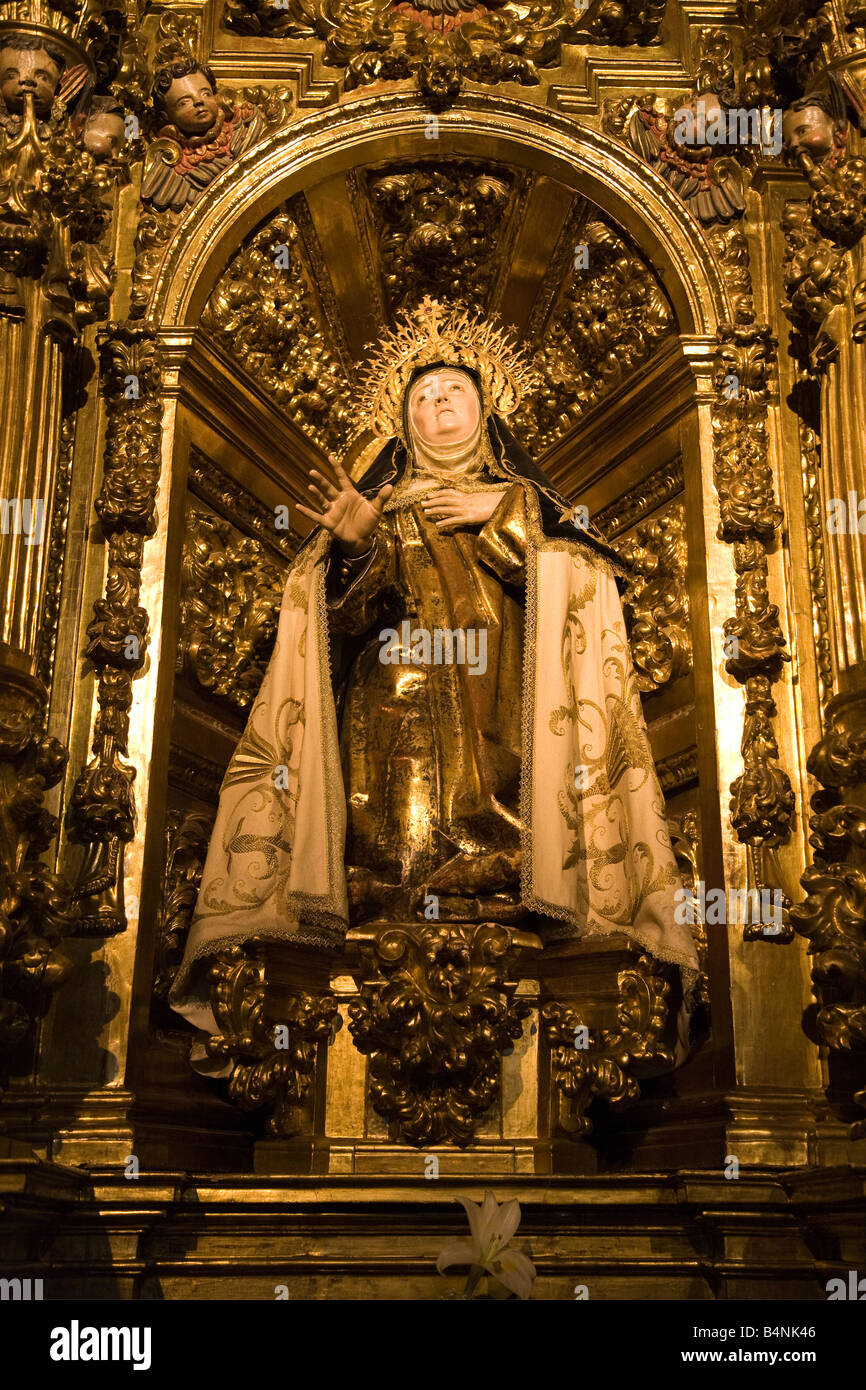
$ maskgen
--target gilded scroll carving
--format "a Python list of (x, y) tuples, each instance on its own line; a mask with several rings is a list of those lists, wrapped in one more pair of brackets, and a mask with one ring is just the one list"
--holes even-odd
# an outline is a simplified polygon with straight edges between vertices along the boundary
[(706, 926), (699, 908), (700, 896), (698, 885), (703, 880), (700, 812), (696, 809), (690, 809), (667, 818), (672, 847), (685, 889), (693, 895), (696, 909), (692, 914), (695, 920), (690, 924), (697, 951), (699, 964), (699, 975), (695, 991), (695, 1001), (704, 1011), (703, 1020), (695, 1013), (692, 1017), (692, 1034), (695, 1039), (700, 1033), (702, 1023), (708, 1022), (710, 1005), (710, 987), (708, 971), (708, 947)]
[(632, 569), (634, 577), (623, 597), (623, 607), (638, 687), (644, 693), (661, 688), (686, 673), (691, 667), (692, 652), (689, 625), (689, 605), (686, 581), (687, 555), (684, 506), (679, 504), (669, 508), (663, 516), (641, 523), (632, 535), (618, 540), (618, 551)]
[(531, 438), (536, 449), (549, 446), (575, 423), (585, 411), (621, 383), (673, 329), (673, 315), (663, 290), (642, 258), (607, 224), (599, 220), (588, 224), (583, 233), (586, 255), (567, 277), (533, 358), (542, 383), (517, 420), (523, 434)]
[(266, 557), (262, 544), (251, 538), (237, 536), (228, 522), (190, 508), (183, 557), (177, 670), (193, 678), (199, 685), (245, 710), (259, 689), (275, 636), (286, 573)]
[(124, 166), (122, 130), (113, 138), (105, 126), (118, 118), (108, 98), (94, 98), (84, 110), (79, 100), (86, 77), (95, 82), (94, 62), (86, 47), (86, 25), (80, 39), (58, 33), (46, 38), (46, 30), (26, 22), (0, 24), (0, 51), (5, 75), (0, 94), (0, 313), (23, 318), (29, 297), (22, 281), (37, 280), (41, 294), (40, 319), (54, 336), (66, 344), (77, 338), (80, 327), (106, 315), (115, 272), (105, 238), (111, 219), (111, 194)]
[(845, 98), (839, 81), (832, 79), (828, 91), (815, 93), (794, 102), (786, 111), (784, 122), (786, 159), (803, 173), (813, 190), (809, 202), (791, 201), (784, 206), (783, 225), (786, 237), (785, 283), (788, 298), (784, 308), (795, 329), (794, 354), (805, 371), (821, 373), (836, 356), (844, 317), (843, 306), (850, 294), (847, 252), (866, 232), (866, 161), (847, 153), (848, 126)]
[(154, 993), (157, 998), (166, 1000), (182, 956), (197, 895), (214, 819), (213, 815), (172, 810), (167, 813), (165, 831), (165, 860), (163, 872), (163, 889), (157, 926), (154, 977)]
[(395, 1134), (418, 1146), (449, 1140), (463, 1148), (472, 1142), (476, 1121), (497, 1099), (502, 1052), (521, 1035), (529, 1005), (514, 997), (517, 979), (510, 979), (519, 955), (542, 949), (537, 936), (492, 923), (438, 923), (351, 931), (346, 941), (359, 947), (365, 965), (359, 999), (350, 1004), (350, 1032), (359, 1051), (370, 1057), (369, 1091), (374, 1110), (388, 1120)]
[(340, 1026), (337, 1000), (331, 995), (298, 991), (285, 1000), (278, 1024), (265, 1017), (265, 965), (253, 942), (218, 953), (210, 970), (212, 1007), (219, 1031), (207, 1038), (206, 1047), (209, 1057), (231, 1068), (228, 1085), (229, 1098), (245, 1111), (268, 1107), (267, 1132), (274, 1137), (289, 1138), (298, 1133), (301, 1124), (299, 1110), (311, 1092), (319, 1043), (327, 1040)]
[[(766, 324), (722, 325), (718, 333), (714, 379), (716, 397), (713, 407), (714, 475), (720, 510), (720, 537), (733, 545), (736, 580), (736, 615), (725, 620), (725, 669), (743, 684), (746, 697), (742, 743), (743, 773), (731, 784), (731, 823), (740, 841), (748, 847), (756, 888), (766, 886), (767, 854), (789, 838), (795, 798), (788, 775), (778, 766), (779, 752), (773, 724), (777, 711), (771, 688), (789, 657), (779, 621), (778, 607), (769, 601), (767, 551), (775, 543), (783, 514), (775, 502), (772, 474), (769, 464), (765, 414), (771, 376), (774, 341)], [(745, 939), (763, 938), (760, 923), (745, 926)], [(792, 939), (787, 923), (774, 941)]]
[(837, 356), (843, 305), (849, 292), (845, 254), (817, 231), (811, 220), (808, 203), (790, 201), (785, 204), (782, 220), (786, 241), (784, 272), (787, 298), (783, 308), (794, 329), (791, 345), (795, 358), (807, 373), (820, 372)]
[(573, 1140), (591, 1135), (594, 1126), (586, 1111), (595, 1099), (603, 1099), (616, 1108), (637, 1100), (640, 1094), (639, 1078), (673, 1068), (675, 1058), (669, 1039), (670, 1021), (671, 968), (642, 954), (633, 968), (618, 972), (617, 981), (619, 993), (616, 1028), (590, 1030), (576, 1010), (555, 1000), (544, 1004), (541, 1015), (545, 1036), (551, 1048), (552, 1079), (560, 1098), (558, 1123)]
[(372, 0), (287, 0), (277, 7), (266, 0), (227, 0), (223, 23), (241, 34), (324, 40), (324, 63), (344, 70), (346, 89), (380, 81), (398, 81), (414, 76), (423, 95), (435, 109), (453, 103), (466, 79), (486, 84), (505, 82), (533, 85), (539, 82), (538, 69), (560, 64), (563, 42), (609, 44), (649, 44), (656, 38), (665, 8), (664, 0), (623, 0), (616, 4), (595, 0), (582, 7), (569, 0), (543, 0), (529, 10), (509, 0), (491, 0), (481, 5), (424, 0), (419, 4)]
[(0, 1055), (22, 1040), (33, 1020), (40, 1012), (40, 996), (62, 983), (70, 968), (59, 947), (73, 928), (76, 916), (71, 887), (64, 877), (53, 873), (40, 857), (57, 833), (58, 821), (43, 805), (44, 793), (60, 781), (69, 755), (59, 742), (43, 733), (45, 690), (37, 680), (6, 665), (0, 668)]
[[(810, 842), (814, 849), (814, 861), (800, 880), (808, 896), (789, 910), (794, 930), (809, 941), (813, 989), (818, 1006), (813, 1028), (816, 1039), (835, 1053), (849, 1056), (856, 1061), (859, 1076), (853, 1097), (857, 1106), (866, 1111), (866, 843), (866, 702), (862, 691), (834, 699), (826, 710), (826, 732), (811, 753), (807, 767), (825, 789), (813, 795)], [(852, 1128), (852, 1138), (866, 1134), (866, 1117)]]
[(108, 565), (104, 596), (95, 602), (85, 651), (97, 674), (98, 712), (95, 723), (91, 759), (78, 775), (72, 793), (69, 813), (71, 837), (87, 850), (78, 878), (75, 895), (81, 906), (80, 933), (100, 935), (124, 931), (126, 922), (123, 900), (123, 848), (135, 833), (134, 767), (126, 761), (133, 679), (146, 662), (149, 617), (139, 602), (144, 541), (155, 529), (155, 502), (160, 470), (160, 370), (155, 330), (148, 324), (111, 323), (100, 338), (100, 365), (108, 412), (103, 481), (95, 506), (108, 546)]
[(437, 165), (390, 170), (367, 178), (367, 191), (377, 228), (385, 286), (392, 311), (411, 307), (428, 292), (479, 307), (486, 305), (496, 270), (494, 258), (498, 234), (512, 211), (515, 181), (512, 172), (494, 172), (469, 164)]
[(786, 93), (793, 85), (799, 92), (809, 82), (815, 61), (820, 58), (822, 48), (834, 35), (824, 0), (739, 0), (738, 13), (744, 27), (744, 100), (757, 104), (776, 104), (780, 93)]

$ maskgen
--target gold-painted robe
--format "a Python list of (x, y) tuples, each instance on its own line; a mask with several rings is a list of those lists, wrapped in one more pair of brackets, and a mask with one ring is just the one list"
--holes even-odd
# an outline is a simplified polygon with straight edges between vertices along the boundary
[[(353, 914), (356, 921), (437, 915), (427, 895), (435, 894), (440, 918), (515, 921), (530, 913), (545, 936), (625, 933), (659, 959), (679, 964), (692, 984), (698, 964), (692, 934), (676, 909), (681, 885), (670, 843), (613, 571), (579, 540), (544, 534), (534, 485), (516, 481), (485, 525), (444, 536), (425, 516), (416, 499), (403, 511), (392, 497), (370, 555), (346, 563), (323, 532), (300, 550), (286, 580), (275, 650), (221, 789), (220, 803), (184, 956), (171, 996), (173, 1006), (198, 1026), (213, 1032), (205, 962), (216, 949), (255, 937), (338, 951)], [(382, 663), (383, 631), (406, 620), (411, 630), (487, 626), (487, 667), (482, 674), (461, 666)]]
[[(494, 915), (512, 920), (517, 901), (520, 850), (521, 688), (523, 664), (523, 592), (526, 528), (523, 488), (513, 483), (486, 525), (444, 534), (424, 513), (420, 499), (385, 513), (369, 555), (345, 564), (328, 603), (331, 632), (357, 638), (360, 648), (352, 661), (341, 717), (341, 759), (347, 799), (346, 862), (352, 900), (359, 918), (416, 916), (430, 893), (440, 899), (439, 910), (465, 917)], [(413, 643), (404, 637), (415, 632), (450, 634), (469, 634), (464, 661), (448, 660), (450, 638), (444, 638), (442, 661), (413, 660)], [(387, 634), (395, 629), (401, 640), (389, 647)]]

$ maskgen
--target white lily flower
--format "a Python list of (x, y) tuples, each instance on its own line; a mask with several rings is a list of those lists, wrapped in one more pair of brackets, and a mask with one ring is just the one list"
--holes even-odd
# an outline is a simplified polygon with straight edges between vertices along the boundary
[(437, 1259), (437, 1270), (441, 1273), (453, 1265), (468, 1265), (470, 1270), (465, 1293), (470, 1296), (482, 1276), (487, 1275), (524, 1300), (529, 1299), (533, 1281), (536, 1276), (535, 1267), (526, 1255), (506, 1248), (516, 1231), (521, 1218), (520, 1202), (512, 1200), (500, 1205), (492, 1192), (487, 1189), (482, 1205), (463, 1197), (456, 1198), (464, 1206), (470, 1225), (471, 1237), (448, 1242)]

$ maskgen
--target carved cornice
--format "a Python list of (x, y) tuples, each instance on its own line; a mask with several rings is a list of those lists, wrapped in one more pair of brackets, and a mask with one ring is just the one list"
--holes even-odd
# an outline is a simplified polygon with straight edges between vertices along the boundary
[(188, 485), (190, 492), (218, 512), (227, 520), (288, 561), (294, 556), (301, 538), (294, 530), (275, 529), (275, 512), (240, 485), (235, 478), (226, 472), (211, 458), (192, 445), (189, 462)]
[(656, 761), (655, 766), (661, 789), (665, 795), (675, 790), (679, 790), (698, 782), (697, 748), (693, 746)]
[(678, 457), (653, 473), (638, 486), (595, 515), (594, 520), (608, 540), (613, 540), (648, 514), (659, 509), (682, 492), (684, 483), (682, 458)]
[(197, 752), (172, 744), (170, 748), (170, 756), (168, 780), (169, 784), (182, 791), (186, 791), (216, 806), (226, 769), (225, 765), (212, 762)]
[(510, 0), (491, 0), (481, 5), (429, 0), (419, 6), (382, 0), (291, 0), (277, 6), (267, 0), (227, 0), (223, 23), (230, 29), (248, 35), (324, 41), (323, 61), (343, 71), (346, 90), (365, 84), (401, 80), (414, 76), (423, 95), (435, 110), (452, 104), (466, 79), (485, 84), (512, 82), (534, 86), (539, 80), (539, 69), (560, 66), (564, 43), (611, 45), (648, 45), (657, 38), (666, 0), (626, 0), (616, 5), (594, 0), (582, 8), (571, 0), (542, 0), (529, 11)]

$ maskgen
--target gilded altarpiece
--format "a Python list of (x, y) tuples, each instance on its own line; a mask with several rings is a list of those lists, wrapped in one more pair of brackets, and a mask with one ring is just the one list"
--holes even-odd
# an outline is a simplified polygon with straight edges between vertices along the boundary
[[(88, 1260), (68, 1235), (57, 1258), (56, 1288), (108, 1297), (268, 1297), (273, 1274), (227, 1273), (206, 1223), (263, 1193), (274, 1265), (295, 1275), (299, 1297), (435, 1298), (436, 1264), (421, 1257), (461, 1191), (519, 1197), (538, 1258), (534, 1297), (567, 1297), (592, 1245), (598, 1297), (819, 1297), (827, 1273), (860, 1260), (866, 1155), (866, 735), (864, 462), (866, 24), (860, 8), (752, 2), (496, 5), (132, 0), (119, 8), (22, 1), (0, 9), (0, 337), (3, 397), (0, 680), (0, 1049), (0, 1163), (14, 1248), (24, 1274), (39, 1200), (77, 1202), (93, 1232), (122, 1215), (137, 1241), (151, 1228), (147, 1277)], [(699, 909), (690, 920), (700, 971), (684, 1038), (679, 975), (622, 935), (546, 942), (528, 930), (447, 919), (401, 933), (356, 925), (342, 950), (318, 955), (255, 937), (218, 951), (209, 962), (215, 1032), (204, 1042), (171, 1006), (225, 775), (272, 655), (288, 568), (309, 531), (307, 476), (338, 456), (356, 479), (365, 468), (356, 407), (372, 343), (431, 298), (507, 328), (534, 370), (513, 427), (560, 494), (588, 511), (629, 572), (621, 593), (631, 655), (677, 866)], [(738, 110), (757, 116), (724, 140), (680, 141), (675, 113), (716, 113), (732, 131)], [(297, 1246), (311, 1192), (331, 1221), (321, 1270)], [(780, 905), (769, 925), (749, 915), (750, 892)], [(100, 1174), (100, 1199), (80, 1195), (74, 1168)], [(577, 1215), (557, 1239), (550, 1193)], [(412, 1232), (395, 1221), (388, 1193), (413, 1207)], [(393, 1238), (373, 1277), (365, 1264), (383, 1232)], [(132, 1155), (141, 1167), (133, 1198), (123, 1175)], [(344, 1239), (346, 1191), (355, 1203), (351, 1243)], [(239, 1266), (257, 1240), (239, 1226)], [(604, 1238), (593, 1226), (597, 1201), (608, 1204)], [(419, 1036), (400, 1037), (409, 1009)]]

